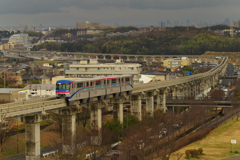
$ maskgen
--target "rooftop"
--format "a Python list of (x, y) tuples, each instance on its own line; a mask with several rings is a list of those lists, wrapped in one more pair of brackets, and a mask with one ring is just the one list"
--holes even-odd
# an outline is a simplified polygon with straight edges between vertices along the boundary
[(24, 89), (18, 88), (1, 88), (0, 91), (0, 93), (9, 93), (13, 91), (19, 91)]
[(144, 71), (140, 73), (143, 75), (166, 75), (170, 73), (172, 71), (168, 70), (164, 71), (150, 70), (151, 71)]
[(24, 89), (40, 89), (41, 87), (41, 90), (50, 89), (55, 90), (56, 86), (55, 84), (31, 84), (27, 85)]

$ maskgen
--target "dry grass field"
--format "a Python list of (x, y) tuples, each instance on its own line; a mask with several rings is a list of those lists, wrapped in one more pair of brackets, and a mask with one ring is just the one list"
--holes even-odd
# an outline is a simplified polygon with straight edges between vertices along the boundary
[[(182, 148), (174, 153), (172, 155), (170, 159), (171, 160), (176, 160), (179, 155), (184, 154), (181, 159), (179, 160), (185, 160), (185, 152), (186, 150), (191, 149), (203, 148), (203, 153), (206, 155), (199, 156), (199, 158), (197, 159), (203, 160), (218, 160), (222, 158), (234, 155), (233, 153), (230, 153), (230, 143), (231, 139), (236, 139), (238, 143), (238, 151), (240, 151), (240, 119), (236, 122), (236, 117), (235, 119), (215, 129), (211, 132), (206, 137), (187, 146)], [(235, 151), (235, 146), (234, 144), (233, 151)], [(191, 159), (195, 159), (197, 158), (189, 158)]]

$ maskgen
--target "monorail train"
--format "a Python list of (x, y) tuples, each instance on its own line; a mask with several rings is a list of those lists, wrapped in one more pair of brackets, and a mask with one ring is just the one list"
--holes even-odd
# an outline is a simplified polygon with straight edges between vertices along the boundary
[(57, 99), (61, 98), (65, 98), (68, 105), (72, 105), (75, 101), (79, 100), (81, 102), (79, 103), (84, 103), (96, 101), (99, 101), (110, 98), (114, 98), (116, 97), (130, 95), (133, 89), (133, 76), (131, 75), (114, 75), (110, 76), (104, 77), (82, 78), (73, 80), (58, 80), (56, 83), (56, 97)]

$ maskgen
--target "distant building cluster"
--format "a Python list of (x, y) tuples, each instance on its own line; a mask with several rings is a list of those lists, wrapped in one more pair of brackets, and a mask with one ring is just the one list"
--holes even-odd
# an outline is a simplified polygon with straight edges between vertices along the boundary
[(165, 31), (165, 28), (160, 27), (156, 27), (150, 26), (152, 27), (143, 27), (139, 28), (139, 31), (137, 32), (142, 33), (150, 32), (155, 31), (153, 32), (161, 31)]
[(80, 22), (76, 23), (76, 29), (86, 29), (84, 28), (91, 29), (96, 29), (100, 28), (101, 24), (100, 22), (91, 22), (88, 21), (84, 22)]
[(88, 21), (84, 22), (77, 22), (76, 25), (76, 29), (86, 29), (90, 30), (99, 29), (114, 28), (116, 27), (112, 26), (101, 26), (101, 23), (99, 22), (91, 22)]
[(8, 43), (0, 44), (0, 50), (8, 50), (14, 48), (27, 47), (31, 47), (31, 43), (30, 45), (28, 38), (29, 40), (29, 38), (28, 34), (16, 34), (12, 35), (9, 39)]

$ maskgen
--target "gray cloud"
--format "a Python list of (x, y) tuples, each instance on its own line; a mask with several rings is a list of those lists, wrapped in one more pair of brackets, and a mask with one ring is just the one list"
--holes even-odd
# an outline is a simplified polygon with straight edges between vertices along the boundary
[(67, 7), (77, 7), (80, 9), (98, 9), (102, 7), (112, 7), (122, 8), (145, 9), (152, 9), (175, 10), (181, 9), (198, 8), (202, 8), (219, 6), (232, 5), (240, 5), (240, 0), (1, 0), (0, 5), (0, 14), (30, 14), (49, 13), (53, 13), (64, 12), (60, 8)]

